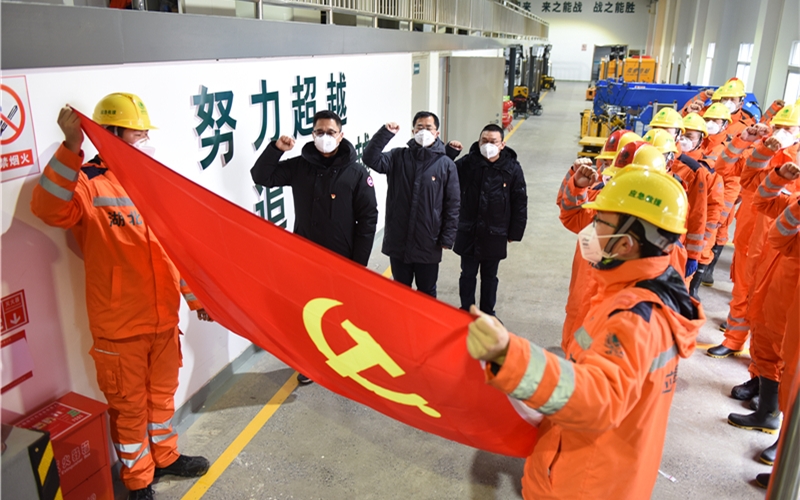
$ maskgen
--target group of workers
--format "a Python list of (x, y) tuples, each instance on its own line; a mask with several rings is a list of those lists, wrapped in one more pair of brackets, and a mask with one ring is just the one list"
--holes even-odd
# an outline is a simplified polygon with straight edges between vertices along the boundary
[[(744, 82), (734, 78), (715, 91), (705, 91), (679, 111), (670, 107), (657, 110), (644, 137), (623, 129), (610, 135), (595, 162), (578, 158), (568, 171), (557, 196), (562, 225), (579, 235), (561, 341), (566, 360), (506, 331), (495, 319), (483, 314), (469, 327), (468, 348), (473, 357), (486, 361), (487, 382), (546, 415), (535, 450), (526, 463), (523, 496), (528, 499), (601, 498), (639, 499), (651, 497), (663, 448), (668, 412), (677, 377), (677, 358), (690, 356), (695, 346), (695, 338), (705, 319), (698, 292), (701, 283), (712, 287), (714, 268), (728, 239), (729, 225), (735, 220), (732, 278), (734, 286), (723, 344), (708, 349), (708, 355), (717, 358), (741, 354), (750, 335), (751, 380), (732, 389), (732, 398), (752, 400), (753, 413), (728, 415), (730, 425), (777, 434), (781, 426), (780, 410), (787, 408), (800, 354), (800, 203), (800, 100), (790, 106), (777, 100), (758, 123), (741, 109), (745, 96)], [(777, 442), (762, 452), (758, 459), (771, 466), (776, 458)], [(756, 483), (767, 488), (771, 474), (758, 474)]]
[[(741, 110), (745, 86), (734, 78), (714, 93), (704, 93), (680, 111), (668, 107), (657, 111), (644, 138), (623, 129), (610, 135), (595, 162), (578, 158), (570, 168), (556, 196), (563, 225), (578, 235), (562, 337), (563, 357), (508, 332), (495, 315), (499, 261), (507, 257), (507, 243), (522, 240), (527, 220), (527, 186), (515, 152), (505, 144), (503, 128), (488, 124), (463, 158), (461, 142), (441, 142), (437, 115), (422, 110), (413, 118), (413, 137), (405, 147), (383, 151), (401, 127), (387, 122), (368, 143), (360, 165), (353, 145), (344, 138), (341, 119), (329, 110), (315, 114), (312, 138), (295, 157), (281, 161), (282, 154), (294, 150), (296, 140), (285, 135), (266, 146), (250, 173), (261, 186), (292, 186), (296, 233), (366, 267), (379, 220), (373, 178), (365, 166), (388, 177), (383, 253), (389, 256), (394, 279), (434, 297), (443, 250), (452, 249), (461, 257), (460, 306), (475, 315), (466, 337), (468, 353), (485, 362), (486, 382), (544, 415), (537, 444), (526, 464), (522, 495), (527, 499), (594, 498), (641, 499), (650, 496), (655, 483), (678, 374), (678, 359), (690, 356), (705, 316), (698, 295), (699, 284), (713, 284), (713, 272), (735, 216), (734, 289), (724, 343), (708, 350), (715, 358), (741, 353), (749, 331), (752, 380), (733, 389), (735, 399), (756, 399), (752, 415), (729, 415), (731, 425), (777, 433), (799, 357), (798, 265), (800, 104), (776, 103), (758, 124)], [(84, 254), (87, 301), (98, 384), (109, 402), (112, 440), (122, 462), (121, 477), (133, 499), (153, 499), (152, 479), (166, 473), (195, 478), (210, 468), (206, 458), (179, 455), (172, 420), (181, 356), (177, 314), (181, 293), (201, 320), (212, 320), (188, 287), (114, 175), (98, 156), (84, 163), (80, 118), (66, 106), (57, 119), (65, 137), (34, 189), (31, 210), (47, 224), (72, 230)], [(136, 95), (116, 93), (100, 100), (93, 119), (130, 145), (144, 149), (152, 126), (145, 106)], [(760, 458), (771, 465), (776, 451), (773, 445)], [(481, 277), (479, 308), (475, 301), (478, 273)], [(300, 374), (299, 383), (312, 382)]]
[[(90, 353), (95, 363), (98, 385), (108, 401), (112, 440), (122, 465), (120, 475), (131, 500), (153, 499), (153, 478), (168, 474), (189, 477), (204, 475), (210, 466), (206, 458), (180, 455), (172, 422), (181, 359), (178, 314), (181, 293), (200, 320), (213, 321), (188, 287), (116, 177), (99, 156), (84, 162), (79, 114), (65, 106), (57, 119), (65, 138), (34, 187), (31, 211), (47, 224), (72, 230), (83, 253), (86, 279), (86, 299), (93, 344)], [(435, 297), (439, 263), (444, 249), (454, 249), (461, 257), (460, 294), (464, 310), (475, 302), (478, 272), (481, 277), (480, 308), (493, 315), (497, 294), (499, 261), (506, 257), (508, 242), (522, 240), (527, 220), (526, 182), (514, 151), (505, 145), (503, 128), (491, 123), (483, 128), (468, 154), (454, 162), (464, 147), (456, 140), (446, 146), (439, 138), (439, 120), (435, 114), (422, 111), (413, 118), (414, 138), (404, 147), (382, 152), (401, 127), (390, 122), (376, 133), (364, 152), (364, 164), (387, 176), (388, 191), (383, 253), (389, 256), (394, 280)], [(344, 138), (341, 118), (327, 109), (314, 115), (312, 141), (303, 146), (299, 155), (280, 162), (281, 156), (295, 147), (296, 140), (284, 135), (267, 146), (250, 172), (254, 181), (264, 187), (291, 186), (295, 211), (294, 233), (364, 266), (368, 263), (376, 231), (378, 212), (373, 180), (368, 170), (358, 162), (354, 146)], [(151, 124), (147, 108), (137, 95), (116, 92), (103, 98), (96, 106), (92, 119), (130, 145), (147, 152)], [(300, 384), (312, 383), (308, 377), (298, 374)]]

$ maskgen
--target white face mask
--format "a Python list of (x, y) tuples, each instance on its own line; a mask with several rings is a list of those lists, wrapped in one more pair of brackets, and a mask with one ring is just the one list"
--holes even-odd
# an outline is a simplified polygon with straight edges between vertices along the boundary
[(736, 112), (738, 110), (738, 106), (734, 101), (730, 100), (725, 100), (723, 103), (726, 107), (732, 114)]
[(678, 142), (681, 150), (685, 152), (687, 152), (691, 151), (695, 149), (695, 147), (692, 142), (692, 140), (687, 137), (683, 136), (681, 136)]
[(772, 137), (778, 140), (781, 145), (781, 149), (784, 149), (794, 144), (798, 140), (788, 130), (784, 129), (777, 129), (772, 135)]
[(336, 138), (332, 136), (326, 134), (321, 136), (314, 138), (314, 143), (317, 150), (324, 154), (332, 153), (338, 146)]
[[(591, 223), (578, 233), (578, 239), (582, 257), (586, 260), (593, 264), (597, 264), (606, 259), (615, 259), (619, 254), (607, 254), (603, 249), (600, 242), (601, 237), (597, 235), (594, 223)], [(625, 237), (630, 239), (630, 236), (626, 234), (623, 235), (614, 234), (601, 236), (605, 239), (617, 237)]]
[(500, 150), (495, 144), (491, 143), (486, 143), (480, 146), (480, 151), (483, 157), (489, 159), (493, 158), (499, 154)]
[(148, 139), (142, 139), (133, 144), (133, 146), (154, 159), (155, 152), (155, 148), (149, 145)]
[(717, 122), (713, 121), (706, 121), (707, 131), (709, 135), (714, 135), (718, 134), (721, 130), (720, 126)]
[(436, 139), (434, 135), (429, 131), (426, 128), (415, 133), (414, 138), (417, 143), (423, 147), (427, 147), (434, 143), (435, 139)]

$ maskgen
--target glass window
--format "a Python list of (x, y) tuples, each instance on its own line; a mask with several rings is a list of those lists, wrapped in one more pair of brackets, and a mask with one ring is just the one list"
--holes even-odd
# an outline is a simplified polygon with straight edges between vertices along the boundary
[(792, 71), (788, 73), (783, 100), (787, 103), (792, 103), (796, 101), (800, 96), (800, 71), (796, 72)]
[(794, 41), (791, 48), (789, 65), (791, 66), (800, 67), (800, 41)]
[(702, 80), (700, 85), (706, 86), (710, 84), (710, 79), (713, 62), (714, 55), (715, 51), (715, 43), (713, 42), (708, 44), (705, 66), (704, 65)]
[(739, 48), (738, 61), (740, 63), (750, 63), (752, 60), (752, 55), (754, 44), (742, 43)]

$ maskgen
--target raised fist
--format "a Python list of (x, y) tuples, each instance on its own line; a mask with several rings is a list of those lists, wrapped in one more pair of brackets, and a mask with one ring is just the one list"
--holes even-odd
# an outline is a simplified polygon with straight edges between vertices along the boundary
[(573, 179), (577, 188), (585, 188), (598, 180), (598, 174), (591, 164), (583, 164), (578, 168), (576, 170)]
[(458, 151), (460, 151), (463, 149), (463, 145), (458, 141), (450, 141), (448, 144), (450, 147)]
[(764, 146), (771, 150), (771, 151), (776, 152), (781, 149), (782, 146), (780, 141), (774, 137), (767, 137), (763, 142)]
[(783, 164), (778, 171), (778, 174), (782, 177), (788, 180), (795, 180), (800, 178), (800, 167), (796, 164), (792, 162), (788, 162)]
[(396, 134), (400, 130), (400, 126), (395, 122), (388, 122), (385, 126), (387, 130), (388, 130), (394, 134)]
[(294, 138), (284, 135), (279, 137), (279, 138), (276, 142), (276, 147), (280, 150), (284, 152), (290, 151), (294, 146), (296, 142)]

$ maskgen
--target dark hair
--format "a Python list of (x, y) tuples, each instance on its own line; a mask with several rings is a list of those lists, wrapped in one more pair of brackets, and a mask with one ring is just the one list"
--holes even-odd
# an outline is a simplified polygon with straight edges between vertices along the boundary
[(327, 119), (335, 121), (340, 132), (342, 128), (342, 123), (341, 119), (335, 112), (328, 110), (323, 110), (316, 113), (313, 118), (313, 126), (315, 126), (318, 121)]
[(432, 117), (434, 121), (434, 125), (438, 131), (440, 123), (438, 117), (434, 113), (427, 111), (420, 111), (415, 114), (412, 123), (412, 127), (416, 125), (416, 123), (419, 119)]
[(488, 124), (482, 129), (481, 134), (482, 136), (483, 132), (496, 132), (500, 134), (502, 141), (504, 138), (504, 131), (501, 127), (496, 124)]

